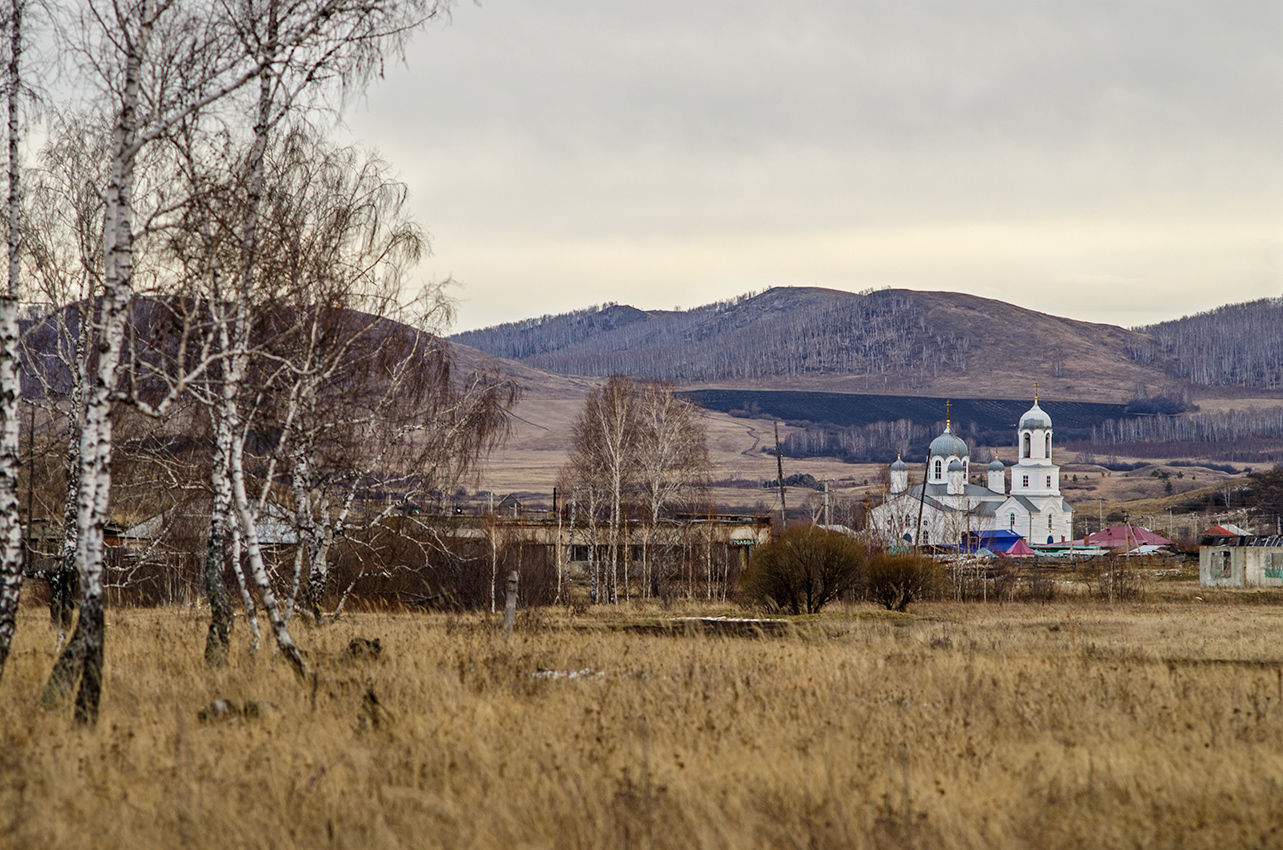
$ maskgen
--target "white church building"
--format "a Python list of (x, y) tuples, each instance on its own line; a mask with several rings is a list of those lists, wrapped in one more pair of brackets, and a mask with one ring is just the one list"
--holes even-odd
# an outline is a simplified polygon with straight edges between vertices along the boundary
[(1072, 539), (1073, 508), (1060, 495), (1059, 467), (1053, 463), (1052, 420), (1038, 404), (1036, 391), (1034, 405), (1021, 416), (1017, 432), (1018, 460), (1010, 469), (1010, 487), (1007, 478), (1008, 469), (997, 458), (987, 466), (986, 487), (970, 483), (970, 459), (967, 444), (953, 433), (947, 416), (944, 432), (930, 443), (925, 471), (926, 483), (909, 487), (909, 465), (899, 458), (890, 466), (890, 490), (884, 503), (870, 511), (869, 530), (889, 545), (907, 543), (957, 545), (968, 532), (1006, 530), (1019, 534), (1030, 544), (1065, 542)]

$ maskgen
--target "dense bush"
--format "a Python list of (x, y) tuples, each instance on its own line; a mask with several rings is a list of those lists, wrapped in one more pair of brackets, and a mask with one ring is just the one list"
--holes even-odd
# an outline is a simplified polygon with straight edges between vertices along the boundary
[(919, 555), (908, 553), (879, 553), (870, 560), (867, 569), (867, 592), (870, 600), (890, 610), (903, 611), (913, 602), (936, 595), (941, 585), (941, 577), (938, 565), (934, 561)]
[(795, 614), (817, 612), (830, 601), (860, 586), (864, 577), (866, 558), (863, 546), (851, 536), (810, 526), (794, 527), (755, 552), (742, 580), (742, 589), (749, 602), (773, 609), (783, 609)]

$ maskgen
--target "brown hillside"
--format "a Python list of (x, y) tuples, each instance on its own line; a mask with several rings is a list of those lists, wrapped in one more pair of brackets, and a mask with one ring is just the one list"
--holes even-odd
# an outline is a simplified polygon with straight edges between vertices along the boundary
[[(685, 311), (644, 311), (617, 305), (463, 333), (457, 340), (538, 368), (565, 375), (604, 376), (621, 372), (645, 379), (667, 379), (686, 386), (1014, 398), (1030, 396), (1034, 379), (1051, 395), (1065, 400), (1125, 401), (1140, 391), (1153, 393), (1170, 384), (1149, 336), (1114, 326), (1060, 318), (989, 299), (957, 293), (896, 290), (856, 293), (812, 287), (790, 287)], [(1133, 358), (1133, 352), (1143, 352), (1144, 364)]]
[[(942, 364), (936, 375), (914, 375), (914, 380), (895, 383), (877, 374), (811, 374), (765, 382), (761, 380), (707, 382), (696, 386), (812, 390), (994, 398), (1023, 398), (1032, 394), (1035, 379), (1045, 396), (1063, 400), (1124, 402), (1140, 392), (1156, 392), (1171, 382), (1159, 365), (1143, 365), (1132, 360), (1130, 349), (1149, 345), (1148, 336), (1116, 326), (1057, 317), (999, 301), (955, 292), (916, 292), (889, 289), (885, 292), (909, 298), (918, 310), (929, 335), (941, 337), (960, 336), (966, 349), (964, 365)], [(818, 293), (856, 297), (828, 290), (803, 290), (798, 296), (813, 304)]]

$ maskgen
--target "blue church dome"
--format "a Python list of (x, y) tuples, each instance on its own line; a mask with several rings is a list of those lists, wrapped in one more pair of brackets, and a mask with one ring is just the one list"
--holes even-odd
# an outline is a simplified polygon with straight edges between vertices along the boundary
[(947, 425), (943, 433), (932, 441), (929, 448), (929, 457), (948, 457), (969, 458), (969, 451), (965, 442), (952, 433), (951, 428)]

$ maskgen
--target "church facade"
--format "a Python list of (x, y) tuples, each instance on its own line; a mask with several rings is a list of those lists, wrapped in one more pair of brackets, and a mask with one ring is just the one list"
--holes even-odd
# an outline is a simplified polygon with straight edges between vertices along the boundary
[(971, 483), (969, 450), (965, 442), (953, 433), (947, 417), (944, 432), (929, 444), (925, 483), (909, 487), (909, 466), (901, 458), (891, 464), (889, 493), (884, 503), (870, 511), (869, 530), (886, 544), (958, 545), (968, 532), (1006, 530), (1019, 534), (1030, 544), (1065, 542), (1072, 539), (1073, 508), (1060, 496), (1060, 469), (1053, 461), (1052, 420), (1038, 404), (1036, 392), (1033, 406), (1021, 416), (1017, 431), (1018, 461), (1009, 468), (996, 459), (987, 466), (984, 486)]

